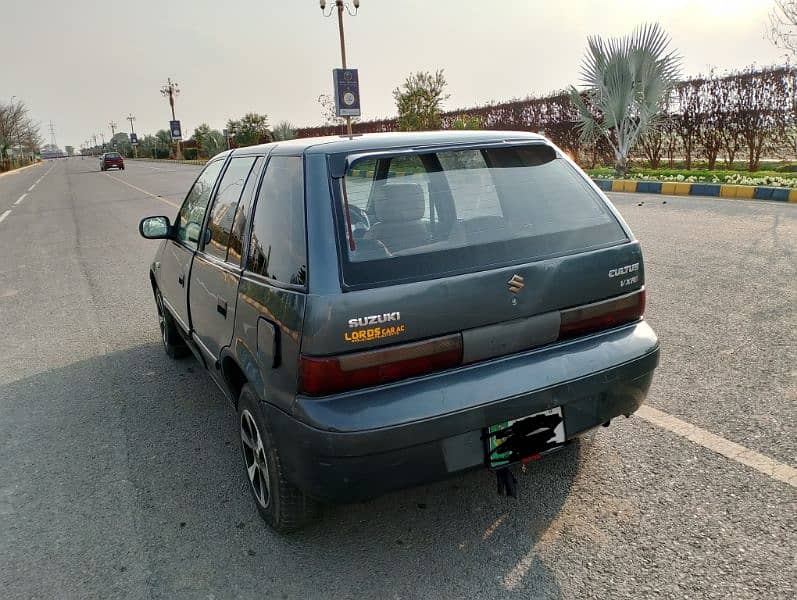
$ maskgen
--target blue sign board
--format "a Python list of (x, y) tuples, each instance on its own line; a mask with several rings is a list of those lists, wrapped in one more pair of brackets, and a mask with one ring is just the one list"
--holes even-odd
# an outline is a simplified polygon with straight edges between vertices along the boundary
[(335, 94), (335, 107), (337, 116), (361, 116), (361, 111), (358, 74), (357, 69), (333, 69), (333, 78)]
[(172, 140), (181, 140), (182, 137), (181, 132), (181, 125), (179, 120), (170, 121), (170, 128), (171, 136)]
[(138, 143), (137, 136), (135, 133), (131, 133), (130, 136), (130, 143), (133, 145), (137, 145)]

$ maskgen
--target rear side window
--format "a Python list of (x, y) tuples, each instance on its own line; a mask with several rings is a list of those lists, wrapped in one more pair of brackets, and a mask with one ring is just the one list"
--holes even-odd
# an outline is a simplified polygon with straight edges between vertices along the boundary
[(281, 283), (305, 286), (307, 268), (304, 199), (303, 160), (299, 157), (273, 157), (268, 162), (254, 209), (247, 270)]
[(251, 206), (254, 199), (254, 193), (262, 167), (265, 158), (260, 156), (251, 171), (242, 195), (239, 202), (230, 236), (227, 260), (240, 267), (243, 253), (245, 231), (251, 215)]
[(366, 159), (353, 162), (339, 186), (338, 230), (343, 250), (344, 281), (350, 286), (364, 286), (420, 279), (501, 266), (594, 249), (627, 240), (623, 229), (598, 194), (566, 160), (558, 158), (554, 149), (544, 144), (446, 151)]
[(178, 214), (176, 226), (178, 239), (187, 246), (193, 249), (197, 248), (201, 228), (212, 190), (224, 162), (223, 158), (208, 164), (193, 185)]
[(204, 252), (225, 261), (231, 232), (238, 203), (250, 172), (257, 157), (251, 156), (247, 157), (233, 158), (230, 162), (220, 181), (207, 225), (211, 235), (210, 240), (204, 247)]

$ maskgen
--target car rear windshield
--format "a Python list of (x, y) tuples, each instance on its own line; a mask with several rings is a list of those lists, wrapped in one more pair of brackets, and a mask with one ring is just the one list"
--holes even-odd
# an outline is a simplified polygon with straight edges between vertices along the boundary
[(337, 208), (344, 283), (349, 287), (362, 287), (431, 278), (525, 262), (608, 246), (628, 240), (623, 229), (601, 198), (578, 171), (549, 145), (531, 145), (468, 149), (354, 158), (336, 190), (339, 200)]
[(105, 158), (110, 159), (114, 159), (121, 158), (121, 156), (119, 153), (113, 152), (111, 153), (107, 153), (105, 154)]

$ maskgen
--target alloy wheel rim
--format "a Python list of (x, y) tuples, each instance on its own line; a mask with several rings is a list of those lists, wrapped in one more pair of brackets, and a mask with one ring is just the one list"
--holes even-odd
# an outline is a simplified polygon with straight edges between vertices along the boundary
[(270, 486), (268, 465), (265, 454), (265, 450), (260, 433), (254, 418), (248, 410), (244, 409), (241, 414), (241, 423), (240, 432), (242, 452), (246, 470), (255, 498), (262, 508), (267, 508), (270, 503)]

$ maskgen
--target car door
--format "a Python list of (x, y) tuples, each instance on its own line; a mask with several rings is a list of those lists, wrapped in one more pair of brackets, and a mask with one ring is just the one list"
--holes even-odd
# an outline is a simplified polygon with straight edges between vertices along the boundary
[(239, 208), (245, 212), (249, 202), (240, 203), (242, 195), (248, 198), (252, 195), (263, 159), (257, 156), (241, 156), (231, 158), (220, 180), (206, 222), (202, 243), (196, 255), (191, 269), (189, 292), (189, 307), (194, 340), (212, 364), (216, 362), (223, 347), (229, 344), (234, 327), (238, 283), (241, 271), (240, 258), (240, 242), (234, 240), (234, 226)]
[(187, 300), (187, 283), (193, 257), (198, 247), (199, 236), (212, 190), (226, 159), (222, 158), (208, 164), (194, 183), (178, 213), (174, 226), (176, 237), (165, 242), (163, 251), (157, 265), (157, 278), (164, 302), (181, 327), (188, 333), (191, 329), (191, 322)]
[[(306, 300), (307, 256), (304, 191), (303, 158), (295, 156), (271, 156), (258, 190), (252, 213), (249, 238), (245, 243), (248, 250), (238, 291), (237, 322), (235, 345), (246, 348), (245, 352), (236, 350), (244, 369), (259, 370), (268, 400), (288, 410), (296, 391), (297, 367)], [(245, 355), (257, 361), (248, 363)]]

